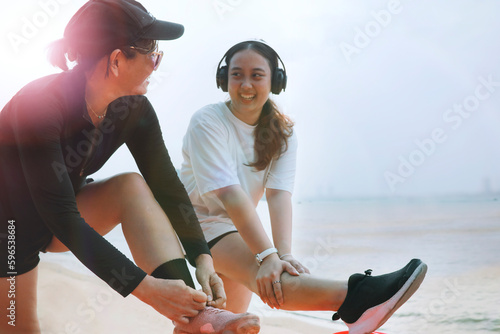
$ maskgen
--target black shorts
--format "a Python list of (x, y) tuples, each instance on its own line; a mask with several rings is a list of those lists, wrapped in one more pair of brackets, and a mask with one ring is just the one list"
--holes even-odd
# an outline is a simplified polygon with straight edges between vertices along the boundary
[[(37, 210), (29, 195), (22, 191), (22, 187), (16, 188), (14, 187), (8, 191), (4, 189), (0, 189), (0, 277), (5, 277), (19, 275), (23, 274), (35, 268), (38, 264), (40, 260), (39, 253), (44, 252), (52, 240), (53, 234), (47, 227), (39, 215)], [(82, 185), (77, 189), (81, 189), (84, 185), (94, 181), (92, 178), (83, 179)], [(17, 200), (14, 201), (9, 199), (13, 197)]]
[[(0, 219), (0, 277), (4, 277), (20, 275), (30, 271), (36, 267), (40, 260), (39, 255), (40, 251), (44, 251), (51, 241), (53, 236), (52, 232), (48, 229), (40, 218), (37, 211), (32, 203), (27, 202), (22, 206), (22, 210), (15, 210), (5, 214), (1, 214)], [(5, 203), (0, 203), (5, 208)]]
[(228, 235), (234, 233), (238, 233), (238, 231), (229, 231), (217, 237), (209, 242), (208, 241), (208, 245), (209, 249), (212, 249), (213, 246), (223, 238)]

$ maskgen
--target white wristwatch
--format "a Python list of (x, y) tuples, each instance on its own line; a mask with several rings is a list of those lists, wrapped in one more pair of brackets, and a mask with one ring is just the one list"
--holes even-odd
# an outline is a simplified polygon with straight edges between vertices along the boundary
[(255, 255), (256, 260), (258, 265), (260, 266), (264, 259), (268, 256), (274, 253), (278, 253), (278, 251), (275, 247), (267, 249), (260, 253)]

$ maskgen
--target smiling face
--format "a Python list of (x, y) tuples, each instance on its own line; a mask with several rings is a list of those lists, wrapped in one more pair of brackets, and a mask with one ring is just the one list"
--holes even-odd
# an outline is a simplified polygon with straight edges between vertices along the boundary
[(271, 88), (271, 82), (272, 76), (270, 67), (267, 59), (255, 51), (250, 49), (246, 49), (238, 52), (231, 58), (228, 68), (228, 90), (231, 100), (230, 109), (235, 116), (244, 122), (251, 125), (255, 125), (258, 120), (264, 104), (268, 100)]

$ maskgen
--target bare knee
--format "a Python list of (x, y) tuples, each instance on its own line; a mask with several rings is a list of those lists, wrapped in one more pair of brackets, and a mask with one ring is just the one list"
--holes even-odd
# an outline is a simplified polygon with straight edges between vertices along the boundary
[(144, 179), (141, 174), (136, 173), (132, 172), (118, 175), (110, 179), (108, 182), (111, 182), (113, 186), (113, 192), (115, 196), (119, 196), (121, 203), (125, 209), (132, 203), (140, 203), (144, 204), (146, 202), (155, 199), (148, 185)]
[(138, 194), (150, 193), (149, 187), (143, 177), (140, 174), (133, 172), (118, 175), (109, 180), (113, 183), (114, 187), (116, 187), (117, 195), (128, 197), (135, 196)]

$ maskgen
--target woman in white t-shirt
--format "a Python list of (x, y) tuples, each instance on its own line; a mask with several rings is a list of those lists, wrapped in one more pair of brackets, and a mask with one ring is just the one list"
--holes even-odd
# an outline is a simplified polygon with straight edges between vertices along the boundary
[[(230, 95), (229, 101), (205, 106), (193, 115), (183, 143), (183, 162), (181, 172), (181, 179), (187, 190), (213, 255), (215, 268), (223, 280), (227, 296), (227, 308), (234, 312), (245, 312), (249, 305), (253, 291), (271, 307), (292, 310), (339, 310), (334, 319), (342, 318), (354, 333), (371, 332), (383, 324), (387, 319), (418, 287), (425, 275), (426, 265), (415, 258), (400, 271), (381, 276), (371, 276), (371, 271), (353, 275), (349, 281), (336, 281), (315, 277), (309, 274), (309, 270), (293, 257), (291, 246), (292, 224), (292, 208), (291, 199), (295, 174), (297, 141), (292, 121), (278, 110), (276, 106), (269, 98), (270, 93), (278, 94), (285, 89), (287, 77), (283, 62), (271, 47), (261, 41), (245, 41), (235, 45), (226, 52), (217, 69), (217, 86)], [(267, 200), (272, 228), (272, 242), (268, 237), (256, 211), (256, 206), (264, 194)], [(376, 315), (367, 317), (368, 310), (376, 311)], [(378, 292), (366, 293), (367, 288)]]

